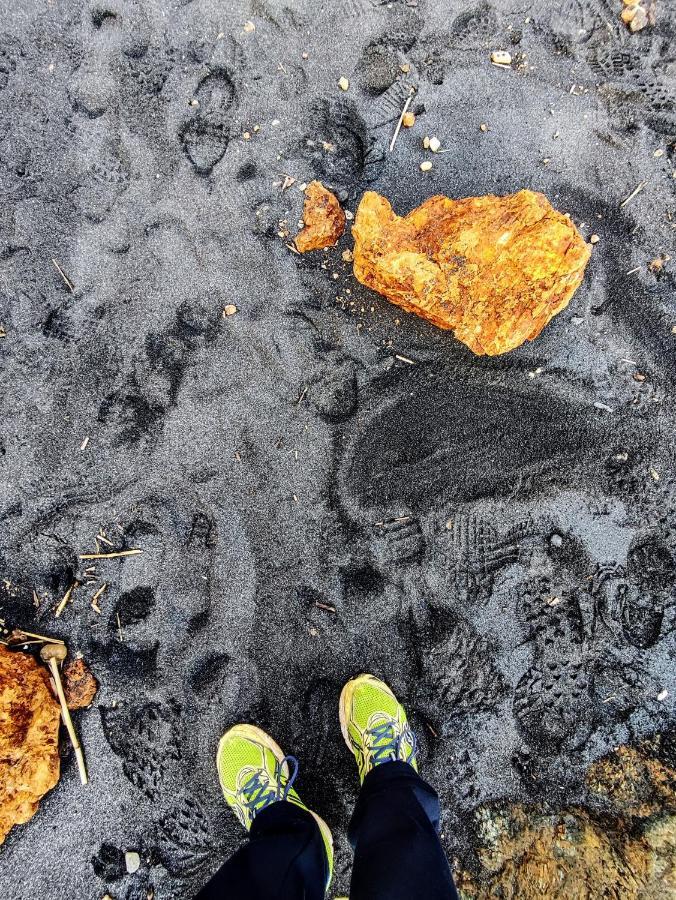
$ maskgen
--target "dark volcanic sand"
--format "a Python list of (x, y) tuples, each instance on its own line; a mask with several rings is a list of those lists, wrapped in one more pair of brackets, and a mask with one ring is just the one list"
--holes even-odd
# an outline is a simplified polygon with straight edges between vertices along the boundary
[[(472, 866), (471, 811), (491, 799), (585, 803), (584, 768), (613, 747), (674, 725), (674, 383), (676, 379), (674, 260), (655, 273), (648, 262), (674, 249), (675, 5), (658, 0), (658, 25), (632, 37), (617, 19), (621, 0), (519, 1), (474, 6), (453, 2), (182, 2), (178, 0), (3, 0), (0, 46), (0, 302), (2, 381), (0, 408), (0, 550), (2, 615), (9, 623), (60, 635), (89, 661), (102, 686), (92, 708), (77, 715), (92, 779), (83, 789), (66, 746), (62, 780), (27, 826), (13, 830), (0, 854), (0, 895), (7, 900), (74, 898), (191, 898), (243, 836), (219, 795), (213, 756), (221, 731), (238, 720), (255, 720), (301, 759), (300, 793), (332, 825), (337, 841), (335, 894), (347, 893), (351, 859), (344, 834), (359, 782), (337, 726), (337, 698), (345, 678), (366, 669), (386, 678), (406, 702), (421, 740), (422, 769), (444, 799), (444, 845), (463, 867)], [(599, 234), (583, 287), (536, 341), (499, 359), (476, 358), (448, 334), (403, 313), (357, 284), (340, 254), (352, 244), (347, 234), (334, 251), (299, 257), (286, 248), (280, 221), (294, 234), (303, 204), (299, 184), (321, 178), (353, 212), (366, 186), (386, 194), (402, 213), (437, 191), (453, 196), (540, 189), (588, 235)], [(141, 547), (143, 555), (97, 563), (97, 584), (83, 585), (57, 621), (54, 606), (85, 568), (100, 527), (116, 547)], [(416, 125), (386, 151), (409, 85), (415, 86)], [(128, 877), (117, 852), (136, 849), (144, 858), (140, 871)], [(490, 65), (493, 49), (511, 50), (514, 69)], [(431, 157), (420, 144), (435, 133), (449, 153)], [(97, 616), (89, 600), (102, 582), (109, 584)], [(75, 286), (71, 294), (52, 261), (54, 257)], [(619, 204), (642, 181), (646, 187), (622, 209)]]

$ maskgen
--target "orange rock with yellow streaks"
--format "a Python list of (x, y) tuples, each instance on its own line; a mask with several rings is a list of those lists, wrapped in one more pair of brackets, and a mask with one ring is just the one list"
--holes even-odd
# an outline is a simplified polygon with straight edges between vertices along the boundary
[(36, 812), (40, 798), (58, 783), (60, 771), (58, 744), (60, 708), (51, 691), (48, 672), (30, 656), (20, 652), (10, 652), (0, 645), (0, 845), (14, 825), (26, 823)]
[(346, 220), (345, 214), (334, 194), (324, 187), (319, 181), (315, 180), (308, 185), (305, 191), (305, 198), (303, 216), (304, 227), (295, 239), (296, 248), (302, 253), (335, 245), (344, 232)]
[(570, 219), (553, 208), (544, 195), (527, 190), (503, 197), (491, 195), (455, 200), (440, 195), (432, 197), (403, 217), (396, 215), (387, 199), (374, 192), (366, 192), (359, 205), (352, 230), (355, 241), (353, 271), (358, 280), (409, 312), (416, 313), (441, 328), (449, 329), (476, 354), (499, 355), (535, 338), (554, 315), (564, 309), (581, 282), (591, 251)]

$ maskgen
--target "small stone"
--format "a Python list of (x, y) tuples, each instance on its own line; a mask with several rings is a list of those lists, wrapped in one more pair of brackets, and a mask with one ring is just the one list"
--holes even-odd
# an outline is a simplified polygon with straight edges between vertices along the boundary
[(420, 165), (420, 167), (421, 171), (426, 172), (431, 170), (432, 168), (432, 162), (430, 161), (423, 161)]
[(484, 132), (484, 133), (488, 131), (488, 125), (485, 123), (481, 123), (479, 127), (480, 129), (480, 131)]
[(349, 262), (353, 261), (353, 253), (351, 250), (347, 249), (343, 251), (341, 256), (344, 261)]
[(656, 482), (660, 480), (660, 476), (658, 472), (652, 467), (651, 466), (649, 470), (651, 478)]
[(134, 874), (140, 867), (141, 862), (139, 853), (135, 851), (127, 851), (125, 854), (125, 859), (126, 869), (128, 874)]
[(349, 89), (349, 80), (344, 76), (343, 76), (339, 79), (338, 84), (341, 89), (341, 90), (346, 91)]
[(437, 137), (434, 136), (429, 139), (429, 148), (432, 152), (437, 153), (441, 147), (441, 143)]
[(410, 64), (406, 63), (400, 65), (400, 69), (404, 74), (408, 74), (410, 71)]
[(495, 65), (502, 66), (510, 66), (512, 61), (512, 55), (507, 51), (502, 50), (492, 51), (490, 58), (491, 62)]
[(251, 139), (251, 135), (250, 132), (246, 131), (243, 134), (243, 138), (245, 141), (249, 141)]
[(592, 234), (590, 238), (590, 242), (591, 244), (595, 244), (599, 242), (600, 241), (600, 237), (596, 234)]
[(553, 533), (550, 538), (550, 544), (554, 547), (558, 548), (562, 546), (563, 540), (561, 535), (557, 533)]
[(633, 379), (638, 382), (641, 383), (645, 381), (647, 377), (643, 374), (637, 372), (633, 374)]
[(306, 52), (302, 52), (301, 56), (303, 60), (307, 60), (309, 58), (309, 54)]
[(415, 115), (411, 112), (407, 111), (404, 115), (402, 119), (402, 126), (406, 128), (411, 128), (415, 123), (416, 119)]
[(309, 184), (305, 192), (305, 199), (303, 213), (304, 228), (295, 238), (296, 249), (301, 253), (324, 248), (334, 246), (343, 233), (345, 228), (346, 217), (336, 196), (325, 188), (320, 182), (315, 180)]
[(238, 308), (233, 304), (227, 304), (223, 309), (223, 317), (225, 318), (233, 315), (238, 312)]
[(199, 102), (196, 98), (192, 98), (189, 103), (190, 106), (193, 107), (197, 107), (199, 106)]
[(249, 33), (250, 33), (254, 32), (256, 27), (254, 23), (250, 20), (245, 22), (243, 28), (244, 32)]
[(665, 689), (664, 688), (657, 696), (657, 700), (660, 702), (666, 700), (669, 695), (669, 692)]
[(429, 136), (425, 136), (423, 139), (423, 146), (425, 149), (429, 149), (430, 145), (430, 140)]
[(629, 23), (630, 32), (634, 33), (646, 27), (649, 23), (649, 17), (647, 12), (640, 6), (636, 8), (636, 11)]
[(573, 316), (572, 318), (571, 316), (571, 322), (574, 326), (578, 326), (582, 324), (585, 320), (581, 317), (577, 316)]
[(661, 157), (664, 153), (664, 151), (662, 148), (658, 148), (654, 151), (653, 156), (657, 158)]

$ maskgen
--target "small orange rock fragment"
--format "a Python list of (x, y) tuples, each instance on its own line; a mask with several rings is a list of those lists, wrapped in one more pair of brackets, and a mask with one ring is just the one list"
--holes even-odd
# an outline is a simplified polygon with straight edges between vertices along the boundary
[(499, 355), (535, 338), (554, 315), (564, 309), (582, 280), (591, 251), (570, 219), (553, 208), (544, 195), (527, 190), (503, 197), (492, 195), (455, 200), (437, 194), (406, 215), (397, 217), (387, 199), (374, 192), (366, 192), (359, 205), (352, 230), (355, 241), (353, 271), (358, 280), (409, 312), (413, 312), (444, 329), (449, 329), (476, 354)]
[(296, 237), (295, 242), (296, 248), (301, 253), (332, 246), (336, 243), (343, 233), (345, 228), (346, 217), (337, 198), (318, 181), (314, 180), (306, 187), (303, 215), (304, 227)]
[(98, 689), (98, 682), (83, 659), (71, 659), (64, 664), (62, 672), (64, 692), (68, 708), (72, 710), (88, 707), (92, 702)]
[(0, 845), (15, 824), (24, 824), (36, 813), (40, 798), (57, 784), (59, 779), (60, 765), (58, 746), (60, 708), (50, 689), (48, 671), (27, 654), (9, 651), (0, 645)]

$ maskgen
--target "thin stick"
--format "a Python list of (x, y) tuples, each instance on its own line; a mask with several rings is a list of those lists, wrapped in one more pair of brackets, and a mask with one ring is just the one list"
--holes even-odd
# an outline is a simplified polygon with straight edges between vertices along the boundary
[(71, 718), (64, 693), (59, 671), (58, 663), (56, 659), (49, 659), (48, 664), (52, 674), (61, 708), (62, 717), (68, 731), (69, 735), (75, 754), (79, 771), (81, 782), (85, 786), (88, 782), (88, 778), (82, 750), (80, 743)]
[(644, 181), (639, 183), (635, 189), (620, 203), (620, 208), (622, 208), (628, 204), (632, 199), (644, 189), (648, 182)]
[(334, 606), (324, 603), (320, 601), (315, 601), (315, 606), (321, 609), (335, 614), (336, 610)]
[(402, 110), (401, 114), (394, 133), (389, 146), (389, 152), (391, 153), (393, 150), (398, 136), (401, 129), (404, 117), (413, 98), (413, 93), (407, 99)]
[(66, 643), (64, 641), (59, 639), (38, 634), (27, 631), (24, 629), (20, 628), (16, 630), (20, 633), (29, 637), (35, 638), (46, 643), (51, 643), (64, 645)]
[(74, 285), (65, 273), (59, 264), (56, 259), (52, 258), (52, 262), (68, 288), (71, 293), (75, 293), (75, 287)]
[(138, 549), (128, 549), (130, 550), (116, 551), (117, 552), (103, 553), (80, 554), (78, 558), (82, 560), (95, 559), (105, 559), (129, 556), (141, 554), (145, 551)]
[(395, 358), (401, 361), (410, 365), (415, 365), (416, 363), (412, 360), (406, 357), (399, 354), (395, 354)]
[(117, 611), (116, 616), (118, 627), (119, 639), (121, 643), (123, 639), (121, 622), (119, 612), (118, 613)]
[(100, 615), (101, 611), (97, 601), (106, 590), (107, 588), (107, 583), (104, 583), (95, 593), (92, 598), (91, 603), (92, 608)]
[(68, 589), (66, 593), (58, 605), (55, 611), (55, 617), (59, 618), (66, 606), (69, 601), (71, 600), (73, 592), (78, 583), (76, 580)]

